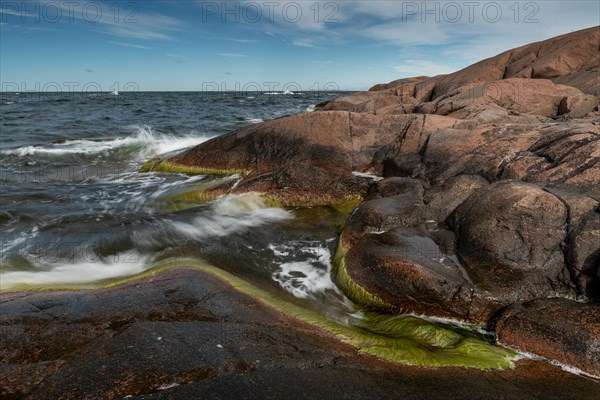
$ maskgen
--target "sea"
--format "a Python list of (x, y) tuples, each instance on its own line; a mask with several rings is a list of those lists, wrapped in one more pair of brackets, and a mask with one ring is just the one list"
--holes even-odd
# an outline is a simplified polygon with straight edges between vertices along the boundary
[[(0, 105), (0, 233), (0, 291), (35, 288), (90, 287), (107, 280), (138, 274), (154, 267), (157, 260), (175, 256), (193, 257), (235, 270), (250, 271), (254, 279), (264, 277), (266, 281), (301, 296), (309, 296), (311, 291), (325, 290), (323, 283), (314, 281), (327, 272), (333, 231), (307, 239), (297, 232), (286, 233), (294, 211), (266, 207), (257, 195), (228, 196), (211, 204), (191, 207), (174, 207), (173, 197), (195, 189), (217, 177), (138, 172), (144, 162), (157, 155), (174, 154), (231, 131), (278, 117), (312, 111), (316, 104), (347, 93), (341, 92), (134, 92), (110, 93), (2, 93)], [(296, 269), (305, 273), (304, 279), (294, 279)]]
[(231, 195), (208, 204), (183, 204), (176, 199), (222, 177), (211, 176), (138, 172), (145, 161), (155, 156), (174, 154), (231, 131), (278, 117), (313, 111), (316, 104), (350, 92), (144, 92), (100, 93), (30, 93), (2, 93), (0, 105), (0, 292), (39, 289), (82, 289), (95, 288), (155, 269), (169, 260), (177, 259), (184, 263), (206, 262), (317, 309), (337, 319), (347, 320), (355, 309), (331, 280), (331, 258), (341, 217), (325, 210), (317, 210), (314, 216), (299, 221), (298, 215), (306, 215), (306, 210), (287, 210), (269, 207), (257, 194)]

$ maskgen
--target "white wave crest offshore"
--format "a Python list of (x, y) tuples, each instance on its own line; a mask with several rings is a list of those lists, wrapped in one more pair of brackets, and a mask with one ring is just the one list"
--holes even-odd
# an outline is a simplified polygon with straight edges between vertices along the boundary
[(40, 146), (26, 146), (14, 149), (8, 149), (2, 150), (2, 154), (15, 155), (22, 157), (36, 155), (90, 155), (103, 153), (121, 148), (129, 147), (133, 147), (137, 158), (141, 160), (154, 156), (194, 146), (211, 138), (208, 136), (200, 136), (191, 134), (186, 136), (176, 136), (156, 133), (150, 126), (133, 126), (135, 133), (131, 136), (106, 140), (100, 140), (80, 139), (72, 140)]
[(260, 118), (248, 118), (250, 119), (245, 119), (249, 122), (253, 124), (261, 123), (265, 121), (264, 120)]

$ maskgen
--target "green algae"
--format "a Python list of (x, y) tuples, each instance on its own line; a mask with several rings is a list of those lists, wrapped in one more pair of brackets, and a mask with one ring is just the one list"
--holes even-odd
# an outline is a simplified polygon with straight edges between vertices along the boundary
[(195, 205), (204, 204), (215, 200), (220, 197), (219, 195), (207, 192), (206, 189), (198, 189), (189, 191), (179, 194), (171, 196), (168, 198), (170, 201), (187, 203)]
[(166, 160), (152, 163), (152, 159), (143, 165), (138, 172), (156, 172), (179, 173), (190, 175), (226, 175), (243, 174), (248, 173), (248, 170), (242, 169), (222, 169), (183, 165), (170, 162)]
[(332, 279), (347, 297), (351, 299), (354, 303), (365, 307), (382, 310), (394, 310), (394, 306), (386, 302), (377, 296), (369, 292), (350, 277), (345, 264), (345, 256), (348, 250), (342, 245), (342, 236), (341, 234), (336, 247), (335, 254), (333, 258), (333, 262)]
[(330, 206), (337, 212), (341, 214), (349, 216), (362, 202), (365, 199), (360, 195), (354, 195), (352, 196), (348, 196), (345, 202), (337, 204), (331, 204)]
[[(363, 197), (358, 194), (353, 194), (342, 196), (320, 195), (278, 192), (271, 193), (263, 193), (264, 200), (270, 207), (284, 208), (301, 207), (305, 208), (323, 206), (327, 206), (333, 208), (336, 212), (349, 215), (351, 211), (363, 201)], [(181, 173), (189, 175), (247, 175), (250, 171), (246, 169), (220, 169), (192, 166), (188, 166), (171, 162), (167, 159), (162, 160), (155, 158), (144, 163), (138, 172), (142, 173), (153, 172)], [(227, 193), (223, 192), (215, 195), (202, 191), (196, 191), (181, 195), (176, 201), (187, 202), (191, 204), (196, 203), (202, 204), (213, 200)]]
[[(334, 335), (342, 341), (353, 346), (361, 352), (370, 354), (386, 360), (415, 366), (432, 367), (452, 366), (485, 369), (502, 369), (512, 367), (515, 353), (475, 338), (465, 337), (451, 330), (425, 320), (410, 316), (388, 317), (368, 314), (360, 327), (346, 326), (331, 321), (322, 315), (284, 300), (225, 271), (205, 264), (200, 269), (222, 278), (238, 290), (251, 296), (287, 315), (316, 326)], [(387, 335), (380, 335), (379, 330), (384, 325)]]
[(361, 195), (348, 195), (341, 197), (337, 197), (328, 195), (296, 194), (276, 193), (265, 193), (263, 194), (268, 204), (270, 204), (274, 207), (284, 207), (288, 208), (293, 207), (302, 207), (306, 208), (311, 207), (326, 206), (331, 207), (337, 211), (349, 214), (363, 199)]
[[(216, 276), (226, 281), (236, 289), (289, 316), (318, 327), (332, 334), (345, 343), (357, 348), (360, 352), (370, 354), (389, 361), (410, 365), (426, 367), (436, 367), (451, 366), (484, 369), (501, 369), (513, 367), (512, 361), (517, 355), (513, 352), (485, 342), (478, 338), (462, 335), (437, 323), (411, 316), (385, 316), (372, 313), (367, 313), (359, 326), (347, 326), (331, 321), (317, 312), (306, 309), (283, 299), (263, 289), (257, 287), (230, 273), (207, 264), (197, 264), (192, 267)], [(173, 267), (193, 264), (186, 260), (169, 260), (165, 266)]]
[(160, 159), (153, 158), (145, 162), (140, 168), (138, 172), (141, 173), (146, 173), (151, 172), (154, 168), (160, 161)]
[[(225, 281), (237, 290), (250, 296), (288, 316), (317, 327), (331, 334), (343, 342), (354, 347), (361, 353), (367, 353), (388, 361), (404, 364), (425, 367), (462, 367), (482, 369), (500, 369), (511, 368), (518, 355), (511, 351), (486, 342), (478, 338), (458, 333), (440, 324), (411, 316), (385, 316), (367, 312), (358, 326), (347, 326), (332, 321), (315, 311), (307, 309), (283, 299), (277, 295), (254, 285), (228, 272), (198, 260), (183, 258), (173, 258), (159, 262), (151, 269), (137, 275), (124, 278), (118, 278), (97, 282), (92, 286), (97, 289), (109, 288), (129, 282), (150, 277), (164, 271), (180, 268), (188, 268), (202, 271)], [(54, 290), (60, 288), (39, 288), (36, 290)], [(84, 288), (91, 288), (91, 284)]]
[(298, 228), (335, 228), (343, 225), (347, 219), (347, 215), (336, 211), (334, 207), (328, 206), (317, 206), (313, 207), (296, 207), (292, 209), (296, 218), (288, 222), (290, 226)]
[(164, 208), (170, 211), (174, 211), (193, 207), (211, 202), (225, 195), (221, 192), (213, 190), (229, 182), (233, 182), (236, 176), (230, 176), (225, 178), (212, 179), (206, 182), (195, 184), (193, 189), (174, 194), (170, 194), (166, 199), (169, 204)]
[[(227, 282), (237, 290), (250, 296), (288, 316), (320, 328), (361, 352), (392, 362), (423, 367), (462, 367), (482, 369), (503, 369), (512, 367), (517, 355), (513, 352), (486, 342), (479, 337), (464, 330), (451, 328), (447, 325), (408, 315), (383, 315), (368, 311), (364, 312), (364, 318), (351, 325), (345, 325), (333, 321), (318, 312), (298, 305), (273, 292), (263, 289), (228, 272), (197, 260), (177, 257), (165, 259), (156, 263), (152, 268), (133, 276), (107, 279), (88, 284), (76, 284), (49, 286), (28, 287), (29, 290), (54, 290), (105, 289), (152, 276), (161, 272), (178, 268), (196, 269), (217, 277)], [(333, 261), (334, 267), (333, 278), (343, 290), (356, 304), (379, 309), (394, 309), (391, 305), (369, 292), (357, 283), (348, 275), (344, 259), (348, 250), (344, 247), (340, 236)], [(191, 202), (204, 200), (204, 184), (193, 193), (187, 192), (176, 195), (178, 200)], [(267, 206), (282, 206), (282, 202), (277, 197), (256, 193)], [(339, 207), (327, 206), (333, 209), (349, 212), (355, 208), (352, 204), (341, 203)]]
[[(228, 193), (238, 195), (254, 193), (260, 196), (261, 202), (267, 207), (293, 209), (301, 218), (309, 216), (314, 212), (317, 212), (316, 208), (322, 207), (331, 209), (335, 213), (344, 216), (348, 215), (363, 198), (359, 196), (349, 196), (345, 198), (339, 199), (327, 196), (297, 196), (293, 198), (278, 194), (272, 194), (257, 192)], [(198, 186), (192, 190), (169, 196), (168, 200), (173, 203), (169, 207), (174, 210), (205, 204), (218, 199), (228, 194), (226, 190), (214, 190), (224, 183), (228, 179), (221, 179), (217, 181), (212, 181)], [(302, 224), (302, 220), (297, 223)]]

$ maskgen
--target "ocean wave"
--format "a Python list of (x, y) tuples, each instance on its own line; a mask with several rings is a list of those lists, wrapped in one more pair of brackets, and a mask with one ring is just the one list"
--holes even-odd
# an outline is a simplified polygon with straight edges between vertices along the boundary
[(281, 92), (265, 92), (262, 94), (267, 95), (294, 95), (296, 94), (301, 95), (304, 93), (297, 93), (287, 90), (285, 90)]
[(264, 120), (260, 118), (247, 118), (246, 120), (251, 123), (254, 124), (260, 123), (264, 122)]
[(21, 246), (26, 249), (27, 243), (40, 234), (38, 226), (35, 226), (28, 231), (21, 232), (19, 236), (13, 237), (9, 237), (10, 230), (4, 232), (4, 237), (0, 242), (0, 260), (4, 262), (6, 258), (14, 248)]
[(258, 193), (244, 193), (246, 194), (224, 196), (211, 204), (211, 212), (199, 215), (186, 221), (165, 220), (161, 221), (149, 231), (139, 231), (132, 234), (133, 242), (140, 246), (151, 246), (167, 242), (176, 245), (180, 244), (182, 239), (202, 240), (209, 238), (225, 237), (235, 233), (245, 232), (252, 228), (290, 219), (294, 216), (284, 209), (270, 207)]
[(34, 263), (36, 270), (0, 272), (0, 291), (8, 291), (22, 288), (35, 287), (64, 287), (68, 285), (81, 285), (110, 279), (138, 274), (151, 267), (148, 256), (144, 256), (133, 252), (122, 253), (102, 259), (79, 260), (72, 262), (66, 262), (38, 264)]
[(15, 155), (20, 157), (42, 155), (54, 156), (69, 155), (92, 155), (115, 151), (129, 150), (138, 160), (143, 160), (153, 156), (191, 147), (210, 139), (210, 137), (194, 135), (180, 136), (168, 135), (156, 133), (150, 126), (131, 126), (136, 132), (131, 136), (106, 140), (74, 139), (46, 145), (33, 145), (10, 149), (3, 149), (0, 154)]

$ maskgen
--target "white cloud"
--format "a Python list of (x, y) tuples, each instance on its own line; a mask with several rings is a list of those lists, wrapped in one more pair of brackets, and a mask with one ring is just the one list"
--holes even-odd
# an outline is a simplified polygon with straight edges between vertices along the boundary
[(40, 8), (44, 9), (44, 4), (50, 4), (61, 9), (62, 20), (71, 23), (76, 22), (85, 26), (113, 36), (143, 40), (174, 40), (172, 33), (185, 28), (185, 23), (175, 18), (155, 13), (143, 13), (138, 10), (132, 13), (124, 11), (115, 18), (114, 6), (109, 3), (104, 3), (87, 1), (79, 2), (59, 2), (51, 0), (40, 0)]
[(399, 73), (406, 76), (419, 76), (423, 75), (428, 76), (433, 76), (441, 74), (447, 74), (453, 72), (452, 68), (446, 65), (438, 64), (431, 61), (425, 60), (406, 60), (404, 64), (400, 65), (394, 67), (394, 70)]
[(155, 31), (146, 29), (142, 29), (138, 27), (134, 29), (121, 25), (114, 25), (110, 24), (105, 27), (104, 31), (109, 34), (125, 38), (144, 40), (174, 40), (174, 38), (170, 35)]
[(315, 45), (309, 40), (304, 39), (302, 40), (293, 40), (292, 43), (295, 46), (313, 48), (319, 48), (319, 47)]
[(150, 47), (142, 45), (128, 43), (122, 42), (114, 42), (112, 41), (108, 43), (110, 43), (115, 45), (133, 48), (144, 49), (152, 49), (152, 47)]
[(241, 43), (257, 43), (261, 41), (257, 40), (245, 39), (229, 38), (224, 38), (224, 40), (236, 42)]
[[(8, 2), (2, 4), (3, 8), (0, 8), (0, 14), (5, 15), (9, 15), (18, 16), (22, 18), (29, 17), (34, 17), (38, 16), (38, 13), (22, 10), (20, 8), (20, 4), (18, 7), (16, 2)], [(16, 7), (15, 9), (8, 7)]]
[(248, 57), (247, 56), (247, 55), (235, 53), (219, 53), (216, 55), (227, 57), (244, 58)]
[(366, 29), (361, 30), (358, 34), (375, 40), (381, 44), (387, 44), (403, 46), (406, 45), (417, 45), (444, 44), (450, 41), (452, 34), (444, 31), (442, 25), (426, 25), (419, 22), (395, 22), (374, 25)]

